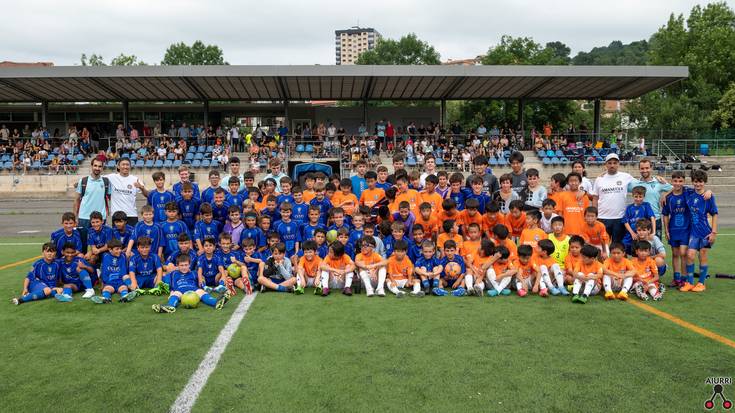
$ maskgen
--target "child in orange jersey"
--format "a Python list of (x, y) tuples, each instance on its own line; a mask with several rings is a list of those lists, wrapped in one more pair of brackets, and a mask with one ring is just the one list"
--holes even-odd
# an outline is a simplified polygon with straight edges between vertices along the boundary
[(597, 286), (597, 280), (601, 278), (603, 273), (603, 269), (602, 265), (598, 260), (600, 253), (599, 249), (587, 243), (581, 250), (582, 259), (575, 269), (576, 273), (572, 291), (573, 295), (572, 302), (584, 304), (588, 301), (589, 296), (597, 293), (599, 289)]
[[(635, 272), (633, 265), (625, 256), (625, 248), (623, 244), (615, 242), (610, 245), (610, 257), (604, 262), (603, 269), (603, 285), (605, 292), (604, 299), (609, 300), (617, 298), (621, 300), (628, 300), (628, 291), (631, 289)], [(614, 292), (614, 289), (618, 291), (617, 296)]]
[(521, 235), (526, 226), (526, 214), (523, 210), (524, 203), (520, 200), (515, 200), (510, 203), (509, 212), (505, 219), (510, 231), (510, 236), (515, 242)]
[(466, 228), (468, 239), (463, 242), (463, 247), (464, 251), (462, 255), (464, 259), (466, 264), (468, 264), (472, 262), (474, 256), (478, 254), (478, 251), (481, 245), (481, 237), (480, 226), (476, 223), (472, 223)]
[(368, 188), (362, 191), (359, 201), (360, 206), (365, 206), (371, 209), (375, 207), (379, 202), (385, 198), (385, 191), (382, 189), (377, 187), (377, 174), (373, 171), (368, 171), (365, 175), (365, 177)]
[(381, 297), (385, 296), (384, 288), (387, 272), (386, 267), (387, 261), (375, 252), (376, 243), (374, 237), (362, 237), (358, 242), (361, 247), (361, 252), (357, 254), (354, 261), (358, 271), (358, 274), (365, 288), (367, 297), (371, 297), (376, 294)]
[(564, 282), (564, 272), (558, 264), (553, 256), (556, 248), (554, 244), (551, 240), (546, 239), (539, 241), (537, 252), (535, 259), (536, 264), (539, 270), (540, 276), (539, 289), (540, 287), (539, 295), (546, 297), (549, 292), (555, 296), (560, 294), (564, 296), (569, 295)]
[(487, 273), (486, 278), (491, 287), (486, 294), (490, 297), (495, 297), (499, 295), (510, 295), (511, 291), (507, 288), (512, 280), (517, 271), (510, 259), (510, 252), (503, 246), (498, 246), (495, 251), (496, 259), (488, 270)]
[(420, 212), (419, 216), (416, 217), (414, 226), (419, 223), (424, 229), (424, 236), (428, 239), (434, 240), (438, 234), (439, 231), (440, 221), (436, 218), (435, 213), (432, 208), (431, 204), (427, 202), (423, 202), (419, 207)]
[(421, 288), (420, 280), (414, 277), (414, 266), (407, 255), (408, 243), (404, 240), (397, 240), (394, 246), (393, 254), (387, 259), (387, 274), (386, 287), (398, 298), (405, 296), (405, 292), (400, 289), (408, 287), (412, 288), (410, 295), (417, 297), (422, 297), (425, 295)]
[(481, 241), (480, 246), (476, 254), (474, 254), (471, 261), (468, 261), (468, 270), (465, 276), (465, 284), (469, 295), (475, 295), (480, 297), (484, 294), (485, 284), (484, 280), (489, 276), (488, 274), (493, 264), (500, 256), (494, 253), (494, 246), (492, 241), (486, 239)]
[(303, 295), (303, 287), (313, 287), (318, 283), (319, 267), (321, 263), (321, 258), (316, 254), (317, 246), (315, 240), (306, 240), (303, 245), (303, 256), (299, 258), (297, 268), (297, 287), (294, 291)]
[(570, 237), (569, 244), (569, 252), (564, 260), (565, 276), (564, 280), (566, 285), (570, 285), (573, 283), (575, 274), (575, 269), (581, 262), (582, 257), (581, 254), (581, 248), (585, 245), (585, 241), (580, 235), (574, 235)]
[(506, 216), (500, 211), (500, 207), (497, 202), (492, 202), (488, 204), (487, 203), (485, 213), (483, 216), (483, 221), (482, 230), (488, 238), (493, 238), (493, 228), (497, 225), (503, 225), (507, 227), (506, 220)]
[[(539, 282), (540, 280), (538, 267), (534, 259), (532, 259), (533, 249), (530, 245), (526, 244), (518, 246), (518, 257), (514, 263), (514, 266), (517, 271), (515, 276), (517, 295), (520, 297), (525, 297), (530, 290), (534, 292), (539, 292)], [(544, 296), (548, 295), (546, 288), (541, 290)]]
[(459, 213), (459, 218), (457, 222), (460, 225), (461, 231), (465, 239), (469, 239), (467, 229), (470, 224), (475, 223), (479, 226), (483, 225), (483, 217), (479, 210), (480, 205), (478, 200), (474, 198), (466, 199), (465, 205), (465, 209)]
[(447, 198), (442, 201), (442, 210), (437, 214), (437, 218), (440, 224), (441, 223), (447, 220), (452, 219), (456, 221), (459, 217), (459, 212), (458, 212), (456, 203), (452, 198)]
[(635, 271), (634, 286), (635, 292), (642, 300), (646, 301), (651, 298), (656, 301), (661, 300), (665, 289), (664, 285), (659, 283), (659, 276), (657, 267), (655, 261), (650, 256), (651, 245), (649, 241), (641, 240), (634, 243), (634, 250), (635, 256), (631, 261)]
[(503, 246), (508, 249), (511, 259), (517, 258), (517, 248), (514, 242), (508, 238), (509, 236), (509, 231), (507, 227), (503, 225), (496, 225), (493, 229), (493, 237), (492, 239), (497, 246)]
[(461, 256), (464, 252), (463, 241), (462, 237), (458, 234), (459, 228), (456, 222), (452, 219), (445, 221), (442, 224), (443, 233), (439, 234), (437, 238), (437, 247), (439, 252), (439, 256), (443, 257), (443, 252), (444, 244), (447, 240), (451, 240), (456, 241), (457, 251)]
[(322, 262), (319, 267), (321, 271), (320, 285), (315, 292), (315, 294), (321, 293), (322, 296), (328, 296), (330, 288), (335, 288), (342, 289), (343, 294), (350, 296), (353, 293), (351, 287), (354, 275), (355, 266), (353, 262), (345, 252), (345, 246), (337, 240), (330, 245), (328, 255)]
[(526, 212), (526, 222), (525, 227), (521, 233), (518, 243), (519, 246), (524, 245), (528, 245), (532, 247), (534, 253), (538, 252), (538, 245), (539, 241), (544, 240), (548, 238), (546, 232), (539, 228), (538, 225), (542, 213), (537, 210), (531, 210)]
[(593, 245), (601, 251), (601, 259), (606, 259), (609, 254), (608, 246), (610, 239), (603, 224), (597, 220), (598, 212), (597, 207), (589, 207), (585, 209), (585, 223), (582, 234), (580, 234), (588, 244)]
[(431, 207), (433, 213), (438, 213), (441, 209), (443, 199), (440, 194), (435, 191), (436, 187), (438, 183), (438, 177), (432, 174), (425, 178), (425, 185), (424, 189), (419, 193), (421, 202), (429, 203)]

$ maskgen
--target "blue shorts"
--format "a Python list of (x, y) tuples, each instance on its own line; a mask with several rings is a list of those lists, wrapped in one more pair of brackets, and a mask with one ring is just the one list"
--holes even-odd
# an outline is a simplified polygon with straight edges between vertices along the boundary
[(43, 296), (44, 294), (43, 290), (47, 288), (52, 288), (42, 282), (35, 282), (30, 284), (28, 290), (30, 294), (34, 294), (39, 296)]
[(182, 295), (188, 292), (194, 291), (198, 290), (198, 287), (192, 286), (183, 286), (185, 287), (178, 288), (172, 291), (172, 292), (175, 291), (181, 293)]
[(286, 280), (281, 278), (275, 277), (269, 277), (270, 280), (274, 283), (278, 285), (285, 281)]
[(443, 280), (447, 286), (451, 286), (460, 278), (454, 278), (454, 279), (443, 277)]
[(117, 292), (119, 291), (120, 287), (125, 286), (125, 283), (121, 280), (117, 280), (106, 283), (105, 282), (105, 287), (109, 286), (114, 288), (114, 291)]
[(77, 287), (77, 291), (82, 291), (86, 289), (83, 284), (81, 280), (69, 280), (62, 283), (65, 285), (73, 285)]
[(668, 240), (669, 245), (672, 247), (677, 248), (681, 246), (688, 246), (690, 238), (688, 234), (671, 234), (671, 239)]
[(690, 249), (697, 250), (704, 249), (708, 249), (712, 247), (706, 238), (701, 238), (693, 235), (689, 237), (688, 248)]
[(135, 278), (138, 284), (138, 288), (154, 288), (155, 286), (155, 276), (144, 277), (140, 276)]
[(205, 281), (205, 285), (208, 286), (213, 287), (218, 285), (218, 284), (215, 277), (210, 278), (204, 277)]

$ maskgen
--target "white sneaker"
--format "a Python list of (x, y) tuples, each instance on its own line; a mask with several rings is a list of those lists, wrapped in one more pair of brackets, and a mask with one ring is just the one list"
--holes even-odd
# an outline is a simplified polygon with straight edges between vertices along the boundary
[(367, 297), (371, 297), (375, 295), (373, 291), (374, 290), (368, 290), (367, 289), (366, 294)]
[(95, 295), (95, 293), (94, 289), (88, 288), (90, 289), (86, 289), (82, 297), (84, 299), (89, 299)]
[(376, 294), (381, 297), (385, 297), (386, 295), (385, 291), (383, 290), (385, 289), (380, 289), (376, 291)]

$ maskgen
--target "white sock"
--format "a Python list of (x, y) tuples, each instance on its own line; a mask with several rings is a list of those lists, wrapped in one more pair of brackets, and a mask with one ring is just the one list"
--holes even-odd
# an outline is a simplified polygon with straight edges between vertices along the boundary
[(648, 289), (649, 294), (652, 296), (654, 296), (657, 292), (657, 287), (653, 284), (651, 284)]
[(518, 291), (524, 289), (524, 286), (522, 282), (518, 280), (516, 280), (516, 287)]
[(474, 285), (473, 275), (472, 277), (472, 275), (468, 273), (469, 274), (465, 274), (464, 281), (465, 279), (465, 284), (467, 289), (472, 289)]
[(590, 280), (586, 281), (584, 290), (583, 294), (588, 297), (591, 293), (595, 285), (595, 281), (593, 280)]
[(540, 288), (545, 289), (551, 288), (555, 287), (548, 272), (542, 272), (542, 276), (540, 282)]
[(556, 282), (556, 287), (560, 289), (564, 288), (565, 287), (564, 282), (564, 272), (560, 267), (558, 264), (554, 264), (551, 269), (554, 274)]
[[(365, 288), (365, 290), (368, 295), (372, 295), (374, 292), (368, 271), (359, 271), (359, 275), (363, 282), (363, 284)], [(346, 286), (347, 288), (347, 283)]]
[(328, 288), (329, 273), (326, 271), (322, 271), (321, 276), (320, 284), (322, 288)]
[(486, 278), (492, 287), (494, 289), (499, 292), (500, 292), (501, 288), (499, 288), (499, 284), (496, 280), (496, 275), (493, 269), (491, 268), (487, 270)]
[(377, 291), (383, 291), (386, 279), (386, 268), (380, 268), (378, 271), (378, 278)]
[(582, 286), (582, 282), (578, 279), (575, 279), (573, 284), (573, 288), (572, 292), (574, 295), (578, 295)]
[(504, 277), (498, 284), (498, 291), (501, 291), (507, 288), (511, 281), (511, 277)]
[(390, 281), (389, 280), (386, 284), (387, 287), (389, 291), (396, 295), (398, 295), (399, 291), (396, 285)]
[(348, 272), (350, 273), (345, 274), (345, 288), (347, 288), (351, 287), (354, 275), (354, 273), (352, 272)]
[(612, 292), (612, 281), (610, 276), (606, 275), (604, 275), (603, 278), (603, 285), (606, 292), (607, 293)]
[(633, 281), (633, 279), (632, 277), (628, 277), (623, 280), (622, 292), (623, 291), (627, 293), (630, 289), (631, 289)]
[(418, 280), (414, 282), (413, 287), (413, 292), (416, 293), (420, 292), (421, 286), (421, 284)]
[(483, 292), (485, 289), (485, 283), (481, 281), (479, 282), (474, 286), (477, 288), (479, 287)]

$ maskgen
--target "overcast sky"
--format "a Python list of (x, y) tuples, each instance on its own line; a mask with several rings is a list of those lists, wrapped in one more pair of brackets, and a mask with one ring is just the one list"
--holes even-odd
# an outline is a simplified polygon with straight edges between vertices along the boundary
[(484, 53), (504, 35), (533, 37), (537, 42), (562, 41), (572, 49), (572, 55), (617, 40), (628, 42), (647, 38), (666, 22), (670, 13), (688, 13), (697, 2), (681, 0), (534, 1), (524, 0), (487, 1), (459, 0), (428, 1), (406, 0), (367, 0), (359, 2), (306, 0), (230, 1), (157, 0), (93, 1), (26, 0), (3, 2), (0, 42), (0, 60), (31, 62), (50, 61), (57, 65), (78, 65), (81, 53), (99, 53), (107, 60), (121, 53), (134, 54), (149, 64), (159, 64), (167, 47), (174, 42), (200, 40), (220, 46), (229, 64), (335, 64), (334, 31), (356, 25), (375, 28), (384, 36), (394, 38), (412, 32), (436, 47), (443, 60), (469, 58)]

